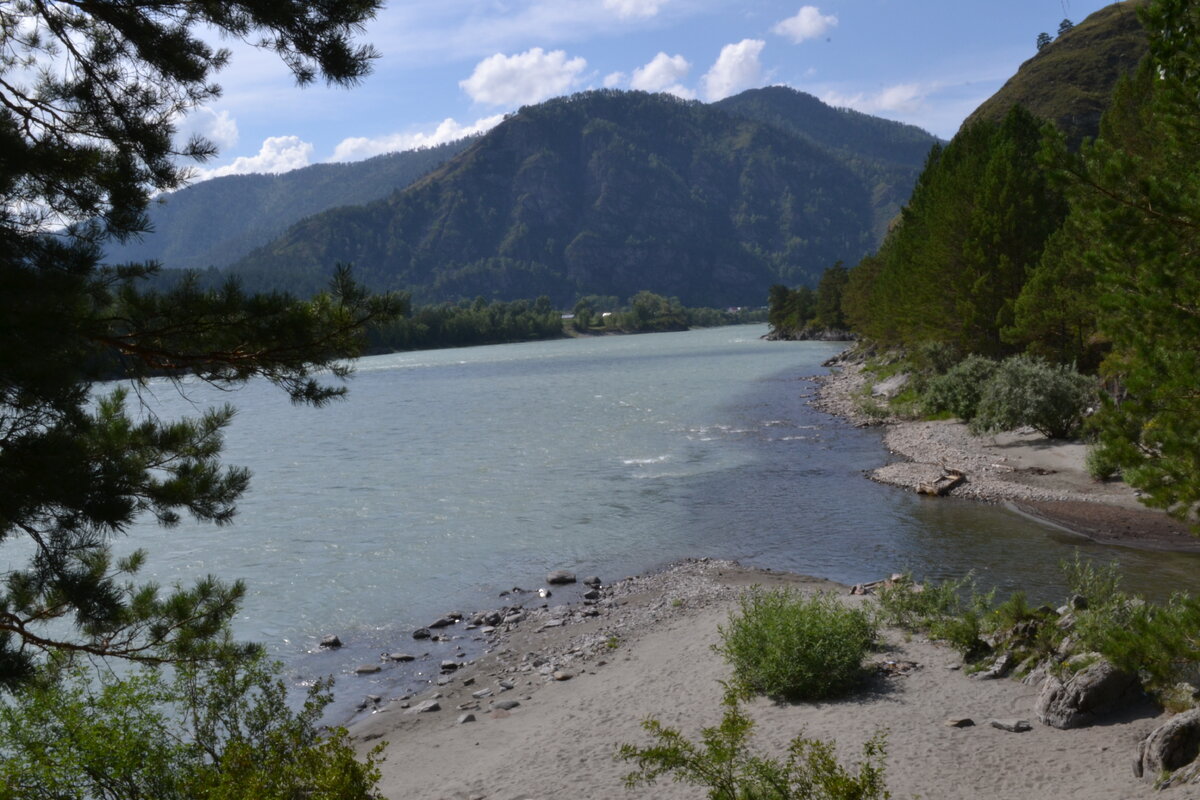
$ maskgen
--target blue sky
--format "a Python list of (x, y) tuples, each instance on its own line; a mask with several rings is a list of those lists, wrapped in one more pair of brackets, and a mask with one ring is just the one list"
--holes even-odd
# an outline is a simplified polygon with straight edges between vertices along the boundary
[(409, 0), (387, 5), (362, 36), (382, 52), (372, 75), (356, 88), (297, 87), (276, 57), (235, 42), (233, 62), (219, 77), (225, 95), (183, 121), (182, 131), (204, 133), (220, 147), (220, 155), (197, 171), (197, 178), (242, 172), (277, 172), (319, 162), (357, 160), (385, 152), (444, 142), (495, 125), (506, 112), (556, 96), (598, 87), (639, 88), (710, 101), (754, 87), (783, 83), (830, 103), (913, 124), (948, 139), (964, 118), (1033, 55), (1038, 32), (1054, 34), (1064, 16), (1077, 23), (1109, 2), (1088, 0), (827, 0), (816, 4), (759, 0)]

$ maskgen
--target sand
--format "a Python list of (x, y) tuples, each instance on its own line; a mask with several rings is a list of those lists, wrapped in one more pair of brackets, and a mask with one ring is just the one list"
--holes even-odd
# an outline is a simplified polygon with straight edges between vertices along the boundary
[[(723, 659), (711, 650), (739, 592), (750, 584), (789, 584), (806, 591), (837, 591), (846, 602), (864, 602), (838, 586), (812, 578), (744, 569), (723, 561), (688, 562), (658, 575), (638, 578), (635, 592), (625, 592), (621, 584), (606, 590), (626, 602), (614, 610), (633, 623), (621, 629), (618, 646), (593, 650), (569, 664), (570, 680), (516, 669), (499, 652), (533, 650), (550, 660), (589, 640), (606, 621), (579, 621), (537, 633), (541, 621), (527, 619), (497, 644), (497, 650), (466, 669), (442, 692), (440, 712), (415, 714), (395, 703), (351, 729), (364, 748), (387, 740), (381, 789), (392, 800), (553, 798), (571, 795), (607, 798), (704, 798), (703, 789), (669, 782), (628, 791), (622, 781), (630, 766), (613, 758), (619, 743), (650, 744), (640, 722), (650, 715), (693, 736), (720, 719), (722, 682), (731, 676)], [(1064, 732), (1039, 724), (1032, 710), (1038, 688), (1012, 680), (979, 680), (947, 666), (961, 663), (956, 654), (942, 646), (886, 630), (883, 645), (869, 662), (912, 661), (919, 667), (903, 677), (875, 672), (861, 690), (840, 701), (778, 705), (761, 698), (748, 705), (757, 725), (754, 747), (778, 756), (796, 734), (835, 741), (842, 760), (857, 760), (862, 743), (880, 728), (888, 733), (887, 784), (894, 798), (1074, 798), (1100, 800), (1162, 796), (1132, 774), (1131, 763), (1138, 742), (1160, 722), (1155, 709), (1144, 707), (1095, 727)], [(516, 687), (480, 701), (473, 722), (459, 723), (457, 706), (483, 687), (498, 690), (500, 679), (511, 679)], [(1031, 731), (1013, 734), (988, 725), (992, 718), (1022, 718), (1034, 723)], [(521, 705), (508, 711), (489, 711), (491, 700), (516, 699)], [(679, 582), (686, 581), (697, 599), (675, 602)], [(972, 727), (950, 728), (944, 723), (950, 717), (971, 717)], [(405, 701), (412, 707), (433, 692)]]

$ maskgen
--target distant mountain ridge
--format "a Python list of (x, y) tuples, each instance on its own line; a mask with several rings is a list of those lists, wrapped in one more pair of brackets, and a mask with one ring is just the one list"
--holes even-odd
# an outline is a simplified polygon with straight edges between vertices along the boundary
[(134, 242), (109, 244), (106, 255), (109, 263), (160, 261), (168, 268), (204, 269), (210, 267), (226, 267), (284, 232), (289, 226), (303, 218), (337, 206), (370, 202), (404, 187), (468, 147), (474, 139), (465, 139), (433, 147), (383, 155), (357, 162), (318, 164), (279, 174), (251, 174), (227, 176), (206, 180), (165, 196), (147, 210), (153, 232)]
[[(836, 260), (854, 261), (878, 244), (882, 216), (893, 214), (891, 194), (907, 195), (934, 137), (907, 126), (828, 107), (792, 89), (773, 88), (738, 102), (710, 105), (637, 92), (593, 91), (522, 109), (444, 165), (382, 201), (328, 210), (295, 224), (283, 236), (239, 261), (232, 269), (252, 288), (304, 291), (322, 286), (335, 261), (353, 262), (358, 278), (376, 289), (408, 289), (424, 302), (479, 296), (506, 300), (546, 294), (565, 305), (581, 294), (630, 295), (643, 288), (679, 298), (687, 305), (761, 304), (771, 283), (812, 283)], [(800, 133), (806, 114), (814, 119), (813, 131)]]

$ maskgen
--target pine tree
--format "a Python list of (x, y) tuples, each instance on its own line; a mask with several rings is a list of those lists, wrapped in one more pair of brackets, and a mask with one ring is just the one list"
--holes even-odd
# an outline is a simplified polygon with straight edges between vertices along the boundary
[(153, 193), (178, 187), (187, 177), (186, 159), (212, 156), (213, 145), (198, 139), (176, 148), (173, 121), (220, 93), (211, 77), (230, 57), (205, 43), (215, 30), (279, 52), (301, 85), (321, 76), (335, 84), (352, 84), (368, 72), (375, 52), (352, 38), (381, 4), (375, 0), (328, 3), (271, 2), (47, 3), (19, 0), (0, 6), (0, 432), (0, 543), (26, 538), (33, 554), (27, 563), (11, 567), (0, 590), (0, 687), (14, 689), (32, 677), (49, 655), (78, 653), (148, 662), (196, 657), (211, 642), (220, 641), (243, 588), (210, 578), (166, 594), (128, 580), (143, 555), (113, 561), (108, 542), (145, 513), (169, 528), (185, 514), (220, 525), (231, 521), (249, 474), (220, 464), (221, 432), (234, 412), (227, 406), (178, 423), (142, 418), (129, 410), (126, 388), (93, 397), (93, 386), (101, 379), (192, 375), (226, 388), (260, 376), (282, 387), (294, 402), (322, 404), (345, 391), (316, 378), (323, 371), (342, 378), (369, 322), (394, 317), (401, 309), (396, 298), (367, 296), (340, 269), (329, 291), (304, 302), (285, 295), (249, 296), (233, 284), (208, 292), (189, 279), (168, 293), (138, 292), (138, 280), (156, 271), (156, 265), (103, 266), (100, 246), (144, 231), (146, 202)]
[(1146, 492), (1147, 502), (1193, 520), (1200, 507), (1200, 312), (1200, 274), (1195, 265), (1200, 246), (1200, 61), (1200, 7), (1185, 0), (1158, 0), (1140, 13), (1150, 37), (1150, 58), (1117, 100), (1095, 145), (1086, 151), (1075, 173), (1081, 190), (1075, 213), (1088, 215), (1098, 232), (1085, 256), (1095, 269), (1101, 297), (1100, 329), (1112, 340), (1113, 353), (1104, 364), (1107, 375), (1124, 388), (1124, 398), (1105, 407), (1100, 419), (1103, 448), (1122, 468), (1125, 480)]

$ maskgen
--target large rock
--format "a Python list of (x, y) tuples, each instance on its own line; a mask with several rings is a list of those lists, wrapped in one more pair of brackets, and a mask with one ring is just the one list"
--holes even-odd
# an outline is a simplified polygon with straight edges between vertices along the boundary
[(1053, 675), (1046, 677), (1036, 702), (1035, 711), (1040, 721), (1055, 728), (1066, 729), (1090, 726), (1101, 716), (1120, 709), (1137, 699), (1141, 692), (1137, 677), (1119, 670), (1109, 662), (1099, 659), (1074, 674), (1065, 681)]
[(546, 582), (550, 585), (575, 583), (577, 579), (575, 573), (565, 570), (556, 570), (549, 573), (546, 577)]
[(1200, 752), (1200, 709), (1194, 709), (1174, 716), (1150, 733), (1140, 744), (1134, 766), (1135, 775), (1156, 781), (1160, 786), (1164, 786), (1196, 779), (1197, 770), (1194, 766), (1177, 775), (1170, 774), (1194, 764)]

